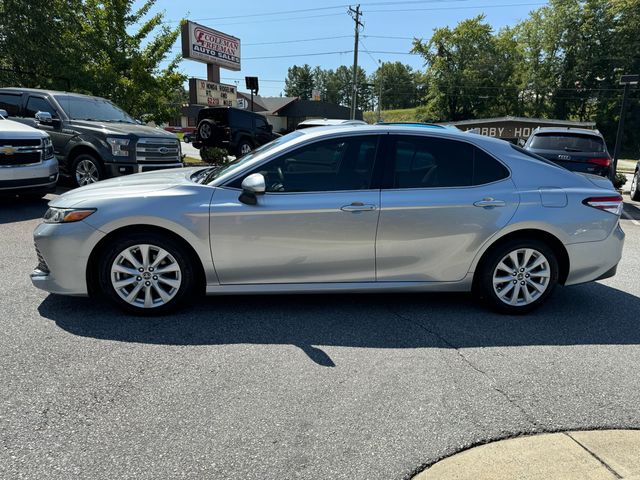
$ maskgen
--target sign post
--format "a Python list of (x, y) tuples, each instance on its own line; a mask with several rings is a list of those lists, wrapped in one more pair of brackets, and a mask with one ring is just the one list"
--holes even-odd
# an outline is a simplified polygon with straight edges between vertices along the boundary
[(253, 101), (254, 91), (256, 95), (257, 94), (259, 90), (258, 77), (252, 77), (249, 76), (245, 77), (246, 88), (251, 91), (251, 109), (252, 113), (254, 110)]
[(638, 85), (640, 79), (640, 75), (636, 74), (634, 75), (622, 75), (620, 81), (620, 85), (624, 85), (623, 95), (618, 126), (614, 151), (613, 166), (612, 170), (610, 173), (610, 177), (612, 181), (614, 181), (617, 170), (618, 157), (620, 152), (621, 145), (623, 138), (624, 121), (627, 107), (627, 101), (629, 89), (631, 85)]

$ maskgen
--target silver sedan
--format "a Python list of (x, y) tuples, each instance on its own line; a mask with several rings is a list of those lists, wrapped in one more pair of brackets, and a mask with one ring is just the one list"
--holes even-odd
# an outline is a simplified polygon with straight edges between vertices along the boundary
[(31, 276), (34, 285), (51, 293), (82, 296), (103, 294), (125, 310), (140, 313), (164, 313), (196, 293), (223, 294), (401, 291), (474, 291), (491, 306), (505, 313), (525, 313), (545, 302), (557, 284), (573, 285), (612, 276), (621, 257), (624, 235), (618, 223), (623, 200), (606, 178), (571, 172), (503, 141), (435, 126), (400, 126), (378, 125), (301, 130), (280, 138), (228, 164), (216, 167), (167, 170), (116, 178), (73, 190), (54, 200), (34, 235), (39, 264)]

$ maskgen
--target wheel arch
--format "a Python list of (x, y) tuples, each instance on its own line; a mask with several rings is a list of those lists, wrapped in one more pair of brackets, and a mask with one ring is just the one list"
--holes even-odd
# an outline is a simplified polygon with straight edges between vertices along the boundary
[(72, 147), (67, 155), (68, 159), (68, 164), (70, 168), (75, 159), (80, 155), (84, 154), (88, 154), (94, 156), (98, 161), (103, 162), (103, 158), (99, 152), (94, 146), (90, 144), (83, 143)]
[(482, 269), (483, 265), (490, 253), (509, 241), (523, 239), (535, 239), (543, 242), (549, 246), (553, 251), (557, 259), (559, 268), (558, 277), (558, 284), (564, 284), (569, 274), (570, 262), (568, 253), (566, 248), (560, 239), (552, 233), (544, 230), (533, 228), (525, 228), (512, 231), (496, 239), (488, 245), (480, 255), (475, 264), (473, 278), (474, 289), (479, 276)]
[(155, 232), (169, 237), (181, 245), (188, 253), (191, 258), (197, 276), (195, 284), (197, 289), (197, 293), (204, 293), (207, 284), (204, 266), (200, 257), (196, 251), (188, 241), (178, 234), (166, 228), (155, 225), (147, 224), (137, 224), (121, 227), (113, 230), (107, 234), (96, 244), (91, 252), (87, 263), (86, 276), (87, 287), (89, 295), (93, 296), (99, 293), (99, 279), (98, 281), (99, 269), (98, 260), (107, 245), (116, 238), (127, 234)]

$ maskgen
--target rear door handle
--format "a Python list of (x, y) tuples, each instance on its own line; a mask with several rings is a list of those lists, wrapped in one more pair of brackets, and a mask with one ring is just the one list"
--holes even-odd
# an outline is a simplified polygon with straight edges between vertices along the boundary
[(474, 202), (474, 206), (487, 208), (488, 207), (502, 207), (506, 206), (506, 202), (501, 200), (497, 200), (492, 198), (485, 198), (482, 200)]
[(375, 211), (376, 209), (376, 205), (370, 204), (364, 204), (360, 202), (354, 202), (349, 205), (345, 205), (341, 207), (341, 210), (347, 212)]

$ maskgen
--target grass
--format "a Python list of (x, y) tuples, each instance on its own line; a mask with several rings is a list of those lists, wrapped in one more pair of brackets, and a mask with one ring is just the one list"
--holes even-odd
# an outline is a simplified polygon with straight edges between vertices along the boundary
[(204, 162), (199, 158), (192, 157), (187, 155), (184, 159), (185, 164), (189, 166), (193, 166), (208, 165)]

